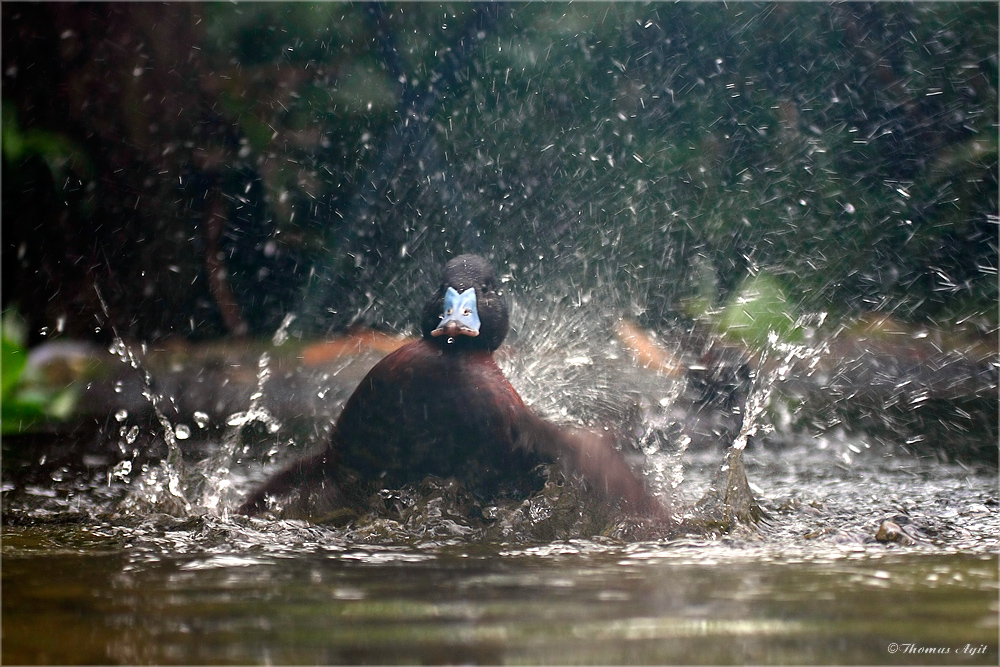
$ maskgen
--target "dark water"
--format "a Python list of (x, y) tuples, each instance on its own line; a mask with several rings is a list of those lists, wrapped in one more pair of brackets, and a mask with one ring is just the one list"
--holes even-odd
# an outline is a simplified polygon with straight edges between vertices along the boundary
[[(456, 498), (431, 485), (397, 516), (380, 514), (350, 522), (234, 517), (228, 512), (261, 477), (303, 448), (276, 418), (286, 373), (305, 382), (297, 394), (337, 402), (359, 381), (350, 371), (311, 378), (262, 354), (249, 375), (253, 394), (224, 420), (229, 426), (218, 439), (184, 438), (184, 466), (176, 442), (158, 444), (170, 466), (126, 454), (139, 444), (121, 410), (109, 419), (111, 453), (101, 458), (76, 442), (54, 442), (46, 449), (6, 447), (3, 483), (3, 663), (429, 663), (660, 664), (665, 663), (996, 664), (998, 660), (998, 555), (1000, 551), (1000, 495), (996, 465), (947, 463), (864, 436), (832, 431), (821, 437), (795, 434), (763, 417), (776, 379), (761, 372), (745, 400), (740, 436), (749, 487), (764, 513), (762, 522), (713, 533), (699, 517), (699, 505), (726, 459), (723, 446), (645, 448), (647, 473), (686, 527), (671, 534), (622, 529), (622, 521), (576, 521), (572, 515), (594, 513), (594, 499), (549, 507), (537, 495), (486, 526), (464, 517)], [(675, 381), (629, 369), (615, 348), (521, 337), (522, 356), (505, 357), (506, 372), (528, 401), (546, 415), (598, 413), (626, 394), (640, 395), (647, 403), (641, 427), (652, 433), (667, 423), (691, 427)], [(163, 417), (145, 430), (175, 437), (183, 430)], [(315, 440), (321, 441), (328, 422), (316, 417)], [(495, 529), (520, 511), (511, 531)]]
[[(782, 662), (923, 663), (920, 654), (891, 653), (891, 642), (950, 648), (956, 655), (935, 657), (927, 662), (987, 663), (996, 661), (996, 559), (991, 555), (872, 552), (859, 548), (841, 553), (778, 555), (743, 545), (688, 542), (622, 547), (586, 541), (523, 549), (440, 547), (424, 549), (346, 548), (318, 544), (301, 554), (190, 554), (179, 551), (139, 559), (91, 534), (88, 546), (52, 550), (53, 534), (27, 530), (12, 537), (4, 565), (5, 597), (5, 625), (4, 662), (192, 663), (323, 662), (651, 663)], [(964, 656), (959, 651), (966, 645), (984, 650)], [(44, 554), (31, 553), (45, 542)]]
[[(205, 515), (175, 516), (31, 511), (34, 520), (5, 527), (3, 538), (3, 662), (8, 663), (601, 663), (785, 663), (996, 664), (999, 526), (996, 471), (937, 463), (897, 454), (889, 456), (848, 441), (765, 446), (747, 451), (749, 480), (769, 517), (758, 528), (720, 536), (685, 536), (631, 543), (603, 537), (536, 543), (503, 543), (442, 536), (396, 543), (302, 522)], [(719, 462), (717, 452), (688, 456), (680, 504), (698, 495)], [(904, 543), (875, 540), (884, 520), (892, 520), (911, 538)]]

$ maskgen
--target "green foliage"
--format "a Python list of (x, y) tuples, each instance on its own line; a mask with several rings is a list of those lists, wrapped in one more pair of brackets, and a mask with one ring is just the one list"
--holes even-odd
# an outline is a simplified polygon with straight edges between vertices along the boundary
[[(305, 289), (316, 304), (283, 297), (282, 307), (315, 314), (317, 331), (346, 325), (365, 313), (382, 322), (406, 322), (411, 316), (387, 311), (406, 300), (385, 292), (417, 283), (417, 258), (438, 259), (472, 238), (509, 268), (516, 285), (547, 282), (550, 290), (604, 296), (655, 325), (733, 304), (754, 268), (763, 266), (792, 293), (798, 308), (845, 316), (880, 310), (911, 321), (966, 322), (984, 332), (997, 326), (997, 16), (995, 3), (497, 3), (480, 33), (471, 39), (468, 21), (488, 16), (477, 3), (216, 3), (163, 6), (150, 24), (133, 15), (141, 56), (107, 60), (54, 57), (48, 71), (66, 73), (63, 79), (24, 74), (4, 89), (24, 115), (39, 107), (36, 100), (59, 95), (70, 116), (64, 126), (41, 129), (42, 121), (3, 110), (3, 152), (8, 163), (39, 154), (55, 170), (84, 161), (78, 145), (106, 149), (105, 170), (83, 186), (80, 205), (115, 214), (80, 222), (145, 241), (135, 264), (150, 282), (121, 280), (170, 300), (171, 306), (150, 308), (149, 321), (172, 321), (173, 332), (202, 316), (183, 311), (200, 300), (197, 253), (187, 253), (192, 221), (204, 214), (204, 183), (221, 176), (228, 227), (224, 241), (246, 243), (245, 282), (234, 258), (227, 267), (242, 308), (270, 309), (269, 295)], [(93, 101), (65, 95), (91, 80), (126, 84), (93, 88)], [(92, 27), (79, 43), (99, 43), (104, 34)], [(69, 39), (50, 48), (53, 54), (73, 53)], [(187, 83), (173, 91), (166, 82), (179, 76)], [(151, 270), (161, 263), (179, 272)]]
[[(523, 218), (550, 220), (548, 228), (569, 230), (565, 245), (579, 247), (592, 262), (606, 256), (622, 267), (637, 291), (665, 301), (667, 309), (701, 289), (686, 279), (694, 258), (702, 255), (717, 273), (721, 299), (728, 299), (754, 265), (767, 266), (792, 285), (805, 308), (843, 313), (887, 309), (908, 317), (948, 319), (958, 298), (969, 297), (984, 314), (996, 300), (996, 108), (996, 15), (984, 5), (837, 5), (805, 3), (776, 5), (680, 3), (673, 5), (545, 5), (513, 9), (501, 50), (491, 56), (504, 73), (503, 97), (482, 96), (486, 125), (500, 129), (487, 144), (495, 154), (520, 161), (538, 193), (523, 204)], [(533, 156), (531, 146), (548, 148)]]
[(27, 363), (28, 351), (24, 345), (25, 338), (24, 325), (14, 310), (7, 310), (0, 321), (0, 376), (2, 380), (0, 387), (0, 434), (15, 434), (35, 429), (46, 421), (66, 419), (72, 412), (76, 404), (78, 394), (74, 387), (55, 388), (47, 387), (42, 378), (31, 373)]
[(81, 174), (91, 174), (91, 166), (84, 153), (73, 141), (63, 134), (40, 129), (24, 129), (19, 125), (17, 111), (5, 99), (2, 109), (2, 124), (0, 124), (0, 140), (3, 156), (10, 165), (14, 165), (28, 156), (37, 155), (45, 161), (54, 177), (58, 177), (71, 167)]
[(742, 342), (753, 347), (762, 348), (767, 346), (769, 334), (775, 334), (784, 342), (801, 340), (801, 332), (797, 325), (797, 315), (778, 279), (764, 272), (746, 279), (719, 314), (717, 326), (719, 332), (725, 336)]
[(5, 325), (0, 340), (0, 375), (2, 375), (2, 396), (6, 399), (19, 382), (27, 360), (26, 350), (14, 340), (8, 331)]

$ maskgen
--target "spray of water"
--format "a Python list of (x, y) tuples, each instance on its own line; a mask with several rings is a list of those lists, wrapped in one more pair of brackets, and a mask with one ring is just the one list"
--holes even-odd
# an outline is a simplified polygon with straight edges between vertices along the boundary
[[(760, 352), (755, 369), (750, 372), (751, 386), (741, 410), (742, 420), (737, 434), (727, 452), (723, 463), (706, 493), (697, 504), (697, 520), (710, 529), (716, 527), (726, 530), (759, 522), (764, 514), (750, 486), (744, 465), (743, 454), (748, 443), (756, 436), (771, 433), (774, 427), (766, 420), (773, 393), (779, 382), (784, 381), (793, 369), (802, 370), (806, 375), (814, 371), (821, 357), (829, 351), (825, 342), (817, 345), (784, 341), (778, 333), (772, 330), (767, 334), (767, 343)], [(826, 313), (803, 315), (796, 321), (794, 330), (808, 332), (823, 323)]]
[[(734, 450), (743, 451), (751, 437), (772, 432), (774, 428), (772, 424), (764, 423), (763, 419), (770, 404), (773, 391), (779, 382), (785, 381), (794, 368), (802, 375), (812, 374), (822, 356), (829, 353), (829, 346), (825, 340), (815, 344), (783, 341), (777, 332), (769, 331), (767, 338), (767, 344), (761, 352), (757, 370), (752, 372), (752, 387), (743, 410), (743, 421), (737, 436), (732, 444)], [(794, 330), (808, 331), (820, 327), (826, 318), (826, 313), (801, 315), (796, 321)]]
[(251, 397), (247, 409), (230, 415), (226, 421), (227, 429), (222, 440), (222, 446), (215, 455), (210, 457), (198, 466), (198, 476), (193, 482), (203, 490), (200, 496), (200, 505), (212, 513), (219, 513), (235, 501), (237, 492), (233, 487), (231, 468), (234, 458), (240, 453), (247, 453), (249, 449), (242, 436), (244, 426), (260, 423), (268, 434), (275, 434), (280, 430), (281, 424), (262, 403), (267, 382), (271, 374), (269, 353), (265, 352), (259, 356), (256, 388)]
[[(142, 395), (150, 404), (159, 423), (167, 450), (167, 454), (156, 467), (143, 466), (141, 479), (133, 487), (133, 491), (125, 505), (126, 509), (131, 501), (144, 501), (164, 512), (184, 514), (190, 513), (191, 505), (183, 492), (184, 463), (175, 428), (166, 416), (162, 406), (164, 397), (154, 389), (152, 376), (140, 361), (133, 348), (125, 343), (112, 324), (114, 339), (108, 351), (142, 375), (143, 386)], [(121, 477), (131, 472), (131, 461), (121, 461), (115, 469)], [(110, 320), (109, 309), (96, 284), (95, 289), (104, 314)]]
[(512, 340), (510, 348), (499, 358), (504, 372), (528, 404), (545, 417), (553, 421), (615, 431), (624, 454), (645, 477), (653, 493), (668, 502), (683, 480), (683, 458), (691, 439), (684, 431), (675, 409), (688, 383), (682, 376), (651, 372), (634, 362), (632, 353), (614, 333), (619, 323), (607, 314), (610, 310), (594, 303), (565, 303), (543, 299), (518, 298), (511, 305)]
[[(497, 356), (506, 375), (528, 404), (552, 421), (614, 431), (624, 454), (643, 472), (653, 492), (670, 504), (684, 483), (685, 456), (692, 440), (684, 422), (688, 378), (678, 373), (654, 372), (635, 362), (633, 350), (614, 334), (620, 322), (607, 314), (613, 310), (592, 303), (574, 303), (522, 294), (511, 300), (511, 342)], [(168, 455), (158, 467), (144, 468), (138, 484), (132, 484), (132, 497), (156, 508), (173, 497), (180, 501), (176, 513), (224, 516), (246, 490), (234, 465), (251, 452), (245, 429), (253, 424), (271, 436), (279, 432), (282, 424), (265, 403), (273, 370), (272, 351), (262, 352), (257, 361), (256, 384), (246, 409), (229, 414), (219, 446), (205, 459), (185, 469), (180, 454), (178, 427), (172, 426), (161, 408), (163, 399), (152, 389), (153, 381), (132, 348), (117, 338), (111, 351), (144, 374), (144, 397), (152, 405), (168, 446)], [(763, 419), (774, 387), (791, 369), (793, 362), (816, 357), (823, 348), (783, 343), (774, 334), (762, 356), (743, 410), (743, 421), (730, 450), (740, 453), (752, 437), (769, 429)], [(554, 510), (548, 497), (539, 497), (525, 511), (527, 525), (544, 524)], [(285, 343), (296, 315), (287, 315), (271, 339), (275, 349)], [(108, 474), (115, 479), (127, 479), (132, 472), (131, 461), (122, 461)], [(410, 505), (419, 514), (442, 498), (422, 498), (418, 492)], [(194, 421), (201, 428), (208, 416), (199, 412)], [(126, 442), (132, 431), (122, 429)]]
[[(271, 355), (265, 351), (258, 357), (257, 383), (246, 410), (231, 414), (226, 421), (227, 429), (218, 452), (198, 466), (198, 478), (196, 482), (202, 489), (200, 500), (202, 506), (211, 513), (223, 512), (237, 500), (238, 491), (234, 488), (231, 467), (236, 456), (249, 453), (249, 446), (242, 437), (243, 428), (252, 424), (260, 424), (268, 434), (276, 434), (281, 428), (281, 423), (263, 404), (267, 382), (271, 375)], [(297, 317), (290, 313), (285, 315), (281, 324), (272, 337), (272, 345), (276, 348), (281, 346), (289, 339), (289, 327)]]

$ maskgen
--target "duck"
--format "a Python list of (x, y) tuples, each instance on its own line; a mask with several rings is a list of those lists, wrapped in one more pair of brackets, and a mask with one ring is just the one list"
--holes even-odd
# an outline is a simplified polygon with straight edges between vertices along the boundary
[(250, 493), (237, 511), (250, 516), (266, 510), (269, 499), (279, 498), (307, 485), (331, 485), (335, 491), (345, 478), (360, 480), (367, 490), (397, 489), (430, 476), (457, 479), (479, 499), (525, 498), (545, 486), (540, 464), (560, 463), (584, 478), (589, 488), (635, 513), (669, 520), (669, 512), (628, 464), (609, 433), (553, 424), (535, 413), (520, 397), (493, 357), (509, 332), (509, 313), (501, 286), (489, 261), (478, 255), (459, 255), (445, 265), (439, 285), (423, 307), (420, 325), (421, 337), (389, 353), (368, 372), (344, 405), (322, 450), (292, 463)]

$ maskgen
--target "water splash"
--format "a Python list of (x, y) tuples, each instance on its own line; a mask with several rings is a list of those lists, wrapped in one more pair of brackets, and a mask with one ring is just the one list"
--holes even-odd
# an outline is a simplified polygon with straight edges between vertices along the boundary
[(505, 374), (527, 403), (544, 416), (554, 421), (589, 426), (609, 426), (624, 427), (635, 420), (643, 396), (657, 396), (671, 402), (682, 389), (667, 378), (652, 375), (631, 362), (629, 354), (614, 336), (611, 323), (604, 309), (596, 304), (567, 305), (543, 299), (533, 301), (526, 298), (512, 301), (510, 309), (511, 345), (502, 349), (497, 359)]
[[(777, 332), (769, 331), (766, 345), (760, 352), (757, 367), (750, 372), (751, 386), (742, 409), (742, 419), (739, 430), (727, 452), (722, 466), (717, 470), (714, 481), (696, 506), (700, 520), (707, 528), (716, 527), (726, 531), (757, 524), (765, 514), (748, 483), (743, 456), (747, 443), (755, 436), (773, 432), (774, 425), (765, 421), (773, 392), (777, 385), (788, 377), (789, 372), (804, 365), (796, 362), (805, 361), (805, 373), (811, 373), (816, 367), (821, 357), (829, 351), (825, 342), (815, 345), (782, 341)], [(808, 331), (807, 327), (820, 326), (825, 319), (826, 313), (802, 315), (796, 322), (794, 329)]]
[(634, 362), (631, 353), (616, 334), (616, 323), (605, 306), (589, 300), (570, 304), (552, 302), (545, 297), (536, 301), (517, 299), (511, 305), (512, 346), (500, 356), (499, 362), (509, 380), (532, 408), (552, 421), (614, 431), (624, 454), (643, 475), (654, 495), (667, 502), (684, 480), (684, 455), (691, 441), (675, 414), (678, 401), (687, 388), (687, 380), (679, 375), (656, 373)]
[[(267, 382), (271, 375), (270, 354), (265, 351), (260, 356), (258, 360), (257, 383), (246, 410), (230, 414), (226, 422), (228, 428), (223, 438), (222, 445), (218, 453), (202, 462), (197, 468), (201, 478), (197, 483), (202, 489), (200, 502), (202, 507), (213, 513), (224, 511), (236, 498), (231, 471), (233, 462), (238, 453), (246, 453), (250, 450), (243, 438), (243, 427), (257, 423), (262, 425), (268, 434), (278, 433), (282, 425), (262, 403)], [(272, 340), (284, 342), (288, 336), (279, 336), (295, 317), (287, 316)]]
[(282, 322), (279, 326), (272, 338), (272, 343), (275, 347), (279, 347), (287, 341), (289, 336), (289, 327), (294, 322), (297, 317), (295, 314), (290, 313), (285, 315)]
[[(127, 508), (132, 503), (146, 501), (163, 512), (187, 514), (191, 512), (191, 506), (183, 490), (184, 462), (174, 427), (166, 416), (162, 405), (165, 398), (155, 390), (152, 375), (140, 361), (133, 348), (126, 344), (112, 324), (114, 339), (108, 351), (140, 373), (142, 380), (142, 396), (149, 402), (160, 425), (167, 448), (167, 454), (156, 467), (142, 466), (142, 479), (133, 486), (133, 492), (122, 506)], [(110, 319), (109, 309), (96, 284), (95, 290), (105, 316)], [(121, 410), (116, 413), (116, 418), (120, 422), (127, 418), (127, 411)], [(119, 471), (123, 476), (126, 468), (123, 464)], [(131, 472), (131, 461), (127, 467)], [(141, 348), (145, 353), (145, 343)]]
[[(769, 331), (767, 338), (767, 344), (762, 350), (757, 369), (751, 372), (752, 384), (743, 412), (743, 420), (738, 434), (732, 445), (733, 449), (742, 451), (753, 436), (774, 432), (774, 425), (763, 423), (763, 418), (770, 403), (773, 391), (779, 382), (786, 380), (793, 369), (803, 370), (797, 361), (804, 361), (804, 372), (808, 374), (814, 371), (821, 358), (829, 352), (829, 345), (825, 340), (816, 345), (782, 341), (777, 332)], [(807, 331), (820, 327), (826, 318), (827, 312), (803, 314), (796, 320), (794, 329)], [(772, 356), (776, 357), (775, 362), (769, 361)]]

